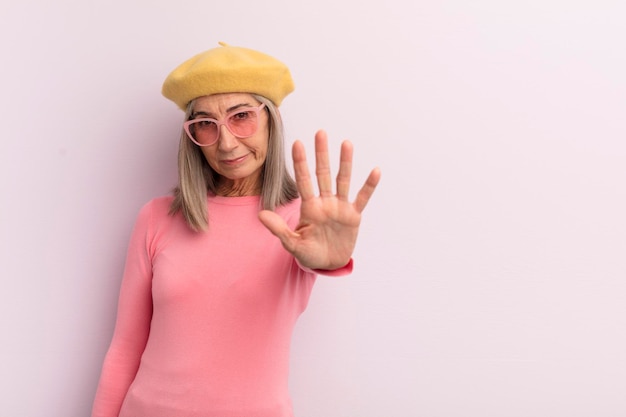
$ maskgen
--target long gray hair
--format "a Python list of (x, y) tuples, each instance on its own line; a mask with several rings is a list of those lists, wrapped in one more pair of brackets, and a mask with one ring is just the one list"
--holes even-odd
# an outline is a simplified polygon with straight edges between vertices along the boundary
[[(185, 131), (181, 128), (181, 133), (178, 156), (178, 186), (173, 190), (174, 198), (169, 211), (171, 215), (181, 211), (189, 227), (196, 232), (208, 230), (207, 192), (216, 194), (219, 176), (209, 165), (200, 148), (189, 139)], [(285, 158), (283, 124), (279, 113), (275, 105), (263, 96), (253, 95), (255, 99), (264, 104), (268, 112), (269, 134), (268, 150), (262, 173), (261, 205), (263, 209), (272, 210), (297, 198), (298, 194), (295, 182), (287, 170)], [(189, 103), (185, 115), (185, 120), (189, 119), (194, 106), (195, 100)]]

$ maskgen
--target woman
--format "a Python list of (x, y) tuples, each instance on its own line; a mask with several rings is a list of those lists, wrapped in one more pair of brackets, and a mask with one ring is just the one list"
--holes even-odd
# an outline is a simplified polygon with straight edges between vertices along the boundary
[(303, 145), (297, 141), (293, 147), (295, 181), (288, 175), (283, 154), (282, 125), (278, 110), (281, 100), (294, 89), (289, 70), (280, 61), (256, 51), (223, 44), (188, 60), (173, 71), (164, 82), (162, 93), (186, 111), (179, 151), (179, 184), (172, 197), (155, 198), (141, 209), (131, 239), (121, 288), (115, 332), (104, 363), (92, 417), (290, 417), (292, 412), (287, 383), (290, 340), (295, 321), (306, 307), (316, 274), (341, 275), (349, 273), (361, 215), (380, 178), (380, 171), (373, 170), (352, 204), (348, 199), (353, 146), (343, 142), (335, 195), (332, 191), (326, 135), (321, 131), (315, 135), (316, 168), (319, 196), (314, 194)]

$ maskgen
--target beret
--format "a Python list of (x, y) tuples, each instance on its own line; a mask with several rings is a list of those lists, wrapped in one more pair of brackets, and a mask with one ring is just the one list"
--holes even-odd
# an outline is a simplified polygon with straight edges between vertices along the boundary
[(181, 109), (185, 110), (189, 102), (198, 97), (222, 93), (249, 93), (256, 94), (266, 97), (278, 107), (286, 96), (294, 90), (294, 84), (289, 70), (285, 64), (266, 54), (247, 48), (231, 46), (221, 42), (219, 47), (205, 51), (192, 57), (173, 70), (164, 81), (162, 88), (162, 94), (177, 105)]

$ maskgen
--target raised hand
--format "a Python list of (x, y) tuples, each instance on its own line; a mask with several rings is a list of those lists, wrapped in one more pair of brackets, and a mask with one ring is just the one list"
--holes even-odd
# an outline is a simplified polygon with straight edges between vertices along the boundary
[(300, 264), (311, 269), (333, 270), (345, 266), (349, 261), (355, 247), (362, 213), (379, 182), (381, 173), (378, 168), (372, 170), (364, 184), (358, 193), (354, 202), (348, 200), (351, 177), (353, 150), (352, 144), (348, 141), (342, 142), (339, 171), (336, 180), (336, 194), (333, 193), (329, 159), (327, 135), (324, 131), (318, 131), (315, 136), (316, 174), (319, 191), (319, 196), (315, 195), (312, 180), (309, 173), (304, 146), (301, 142), (296, 141), (293, 146), (293, 159), (296, 183), (302, 200), (300, 218), (299, 222), (295, 230), (291, 230), (284, 220), (276, 213), (266, 210), (261, 211), (259, 217), (262, 223), (276, 236), (280, 239), (286, 250), (293, 254)]

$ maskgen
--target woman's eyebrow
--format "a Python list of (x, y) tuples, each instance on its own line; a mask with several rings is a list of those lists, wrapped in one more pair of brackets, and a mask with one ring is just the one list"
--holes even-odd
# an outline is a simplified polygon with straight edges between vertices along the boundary
[(239, 108), (244, 107), (253, 107), (253, 105), (248, 103), (241, 103), (230, 107), (225, 111), (228, 113), (229, 113)]
[[(253, 105), (249, 103), (238, 103), (226, 109), (226, 113), (229, 113), (239, 108), (246, 107), (253, 107)], [(196, 117), (194, 116), (200, 115), (212, 118), (216, 118), (216, 117), (213, 113), (201, 110), (196, 111), (194, 110), (191, 115), (191, 116)]]
[(211, 117), (211, 113), (209, 113), (202, 111), (197, 111), (193, 110), (191, 114), (192, 117), (195, 117), (199, 115), (210, 117)]

